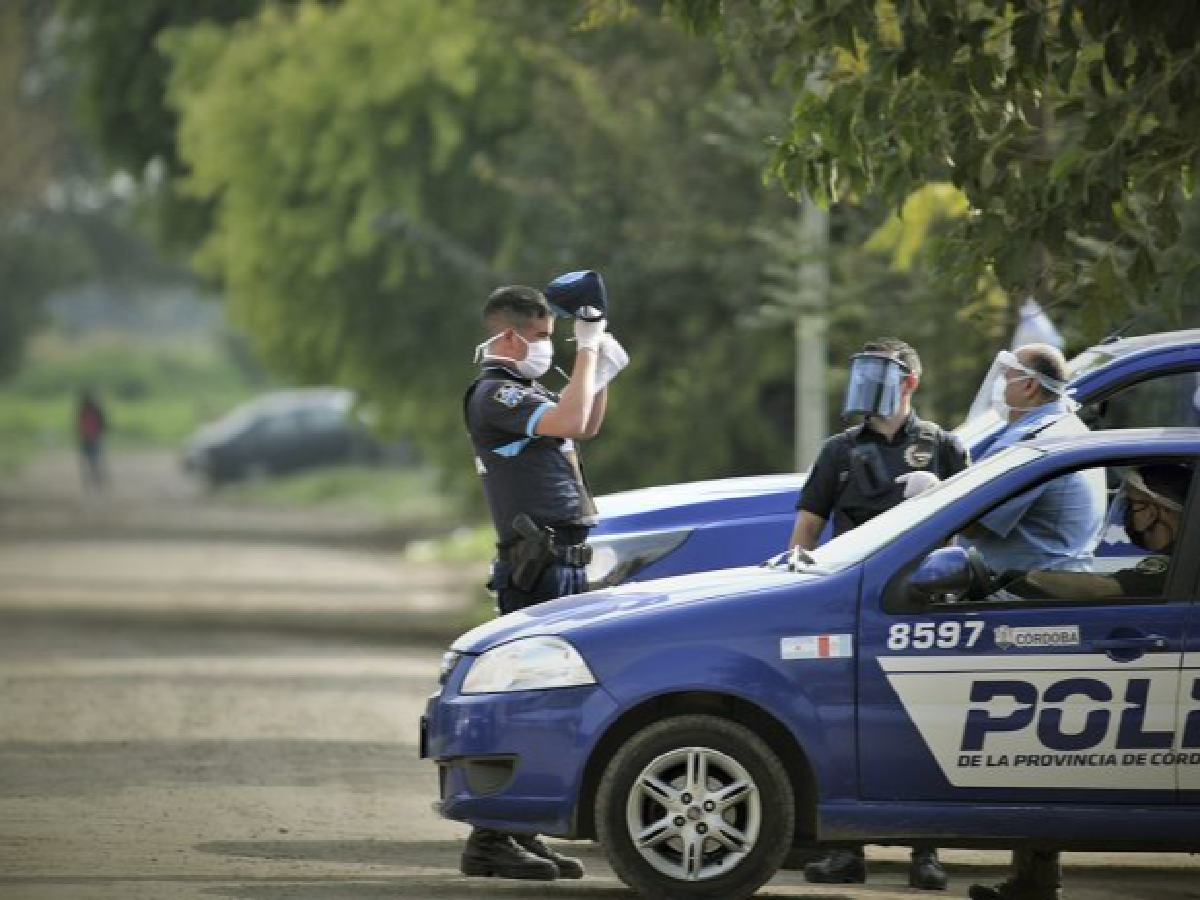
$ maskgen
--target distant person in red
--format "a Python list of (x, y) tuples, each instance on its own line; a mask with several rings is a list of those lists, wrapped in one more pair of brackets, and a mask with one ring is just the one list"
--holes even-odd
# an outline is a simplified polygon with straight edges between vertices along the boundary
[(76, 422), (77, 436), (84, 487), (93, 490), (103, 489), (107, 480), (103, 455), (103, 444), (107, 426), (105, 414), (99, 402), (93, 392), (85, 389), (80, 394)]

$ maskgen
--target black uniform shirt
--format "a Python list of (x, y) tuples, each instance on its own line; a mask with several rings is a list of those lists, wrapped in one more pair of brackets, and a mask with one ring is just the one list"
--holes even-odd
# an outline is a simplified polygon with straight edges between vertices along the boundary
[(522, 511), (543, 526), (589, 526), (595, 524), (595, 507), (583, 479), (573, 441), (535, 434), (536, 423), (557, 401), (557, 396), (539, 384), (498, 366), (488, 366), (469, 391), (464, 404), (468, 429), (476, 456), (476, 466), (482, 478), (485, 496), (501, 544), (516, 538), (511, 520)]
[[(834, 535), (850, 530), (903, 501), (903, 486), (895, 482), (896, 477), (910, 472), (929, 471), (945, 480), (970, 465), (970, 455), (958, 437), (911, 414), (892, 439), (865, 425), (835, 435), (826, 440), (800, 494), (796, 509), (809, 512), (825, 520), (834, 518)], [(862, 473), (862, 468), (868, 464), (877, 471)], [(856, 455), (864, 460), (856, 463)], [(864, 488), (864, 480), (871, 484)]]
[(1161, 598), (1165, 592), (1170, 559), (1169, 550), (1163, 553), (1148, 555), (1131, 568), (1113, 572), (1111, 576), (1120, 586), (1121, 596), (1139, 598)]

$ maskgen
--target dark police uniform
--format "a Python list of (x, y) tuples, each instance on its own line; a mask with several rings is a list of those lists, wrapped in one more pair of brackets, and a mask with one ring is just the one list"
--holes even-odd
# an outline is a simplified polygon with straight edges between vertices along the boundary
[(1124, 597), (1161, 598), (1165, 591), (1172, 547), (1154, 554), (1148, 555), (1138, 562), (1134, 567), (1114, 572), (1110, 575), (1118, 584)]
[[(596, 508), (586, 486), (574, 441), (534, 433), (538, 421), (557, 401), (557, 395), (499, 365), (487, 365), (464, 397), (464, 412), (488, 506), (498, 537), (498, 553), (489, 587), (497, 593), (500, 613), (508, 613), (539, 602), (587, 590), (584, 570), (590, 550), (585, 544), (589, 528), (596, 523)], [(512, 583), (512, 549), (519, 537), (512, 520), (524, 512), (538, 525), (553, 528), (558, 559), (547, 566), (533, 586), (524, 591)]]
[[(899, 475), (925, 470), (945, 479), (965, 469), (970, 463), (969, 453), (957, 437), (911, 413), (892, 439), (863, 424), (826, 439), (798, 500), (797, 509), (811, 513), (826, 521), (832, 519), (833, 536), (841, 535), (902, 502), (904, 487), (895, 480)], [(809, 864), (805, 869), (807, 880), (820, 882), (861, 881), (865, 879), (862, 845), (847, 844), (833, 846), (832, 853)], [(916, 844), (913, 853), (913, 869), (934, 865), (945, 886), (934, 848), (926, 844)], [(856, 877), (851, 871), (856, 867), (862, 872)], [(819, 875), (809, 874), (812, 869), (819, 870)]]
[(900, 475), (920, 471), (929, 471), (944, 480), (966, 468), (970, 461), (969, 453), (958, 437), (911, 414), (892, 439), (865, 425), (860, 425), (833, 436), (825, 442), (798, 500), (797, 509), (809, 512), (825, 520), (833, 519), (833, 536), (843, 534), (903, 501), (903, 486), (894, 480)]

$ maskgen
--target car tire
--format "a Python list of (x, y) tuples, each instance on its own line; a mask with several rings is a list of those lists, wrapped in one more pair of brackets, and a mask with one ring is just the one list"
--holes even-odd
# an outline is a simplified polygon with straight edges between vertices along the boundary
[(274, 467), (269, 463), (263, 460), (246, 462), (241, 469), (239, 480), (252, 484), (259, 484), (274, 477), (275, 473)]
[(617, 876), (641, 895), (661, 900), (741, 900), (750, 896), (777, 872), (792, 842), (795, 820), (792, 784), (779, 758), (759, 736), (739, 723), (712, 715), (683, 715), (654, 723), (632, 736), (611, 759), (599, 782), (596, 810), (597, 836)]

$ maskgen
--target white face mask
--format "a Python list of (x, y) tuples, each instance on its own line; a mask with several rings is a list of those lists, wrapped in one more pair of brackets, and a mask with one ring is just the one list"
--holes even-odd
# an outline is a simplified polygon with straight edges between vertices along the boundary
[(532, 379), (540, 378), (550, 369), (553, 358), (553, 342), (548, 338), (531, 342), (526, 339), (514, 331), (514, 335), (524, 342), (528, 348), (525, 358), (521, 360), (515, 360), (505, 357), (492, 357), (487, 352), (487, 347), (494, 341), (498, 339), (500, 335), (495, 336), (477, 346), (475, 353), (476, 363), (484, 358), (504, 359), (512, 363), (517, 372), (524, 377)]
[[(1026, 412), (1033, 407), (1018, 407), (1010, 406), (1006, 400), (1006, 391), (1009, 380), (1001, 375), (994, 380), (992, 387), (992, 406), (1002, 418), (1007, 418), (1012, 411)], [(1033, 376), (1026, 375), (1013, 379), (1013, 381), (1024, 380)]]

